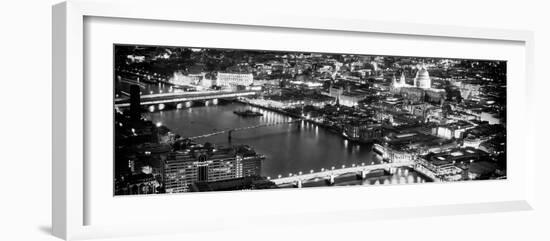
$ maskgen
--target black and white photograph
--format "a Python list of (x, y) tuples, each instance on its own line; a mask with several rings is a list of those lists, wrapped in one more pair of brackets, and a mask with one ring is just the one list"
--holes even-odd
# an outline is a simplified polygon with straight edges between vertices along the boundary
[(320, 53), (168, 46), (150, 46), (114, 44), (114, 146), (115, 195), (125, 195), (316, 187), (385, 185), (506, 179), (506, 61), (335, 53)]
[(395, 1), (327, 0), (309, 1), (283, 0), (264, 2), (249, 0), (212, 0), (190, 1), (156, 0), (22, 0), (6, 2), (2, 11), (2, 124), (3, 198), (0, 206), (1, 240), (47, 241), (64, 240), (165, 241), (197, 240), (204, 241), (332, 241), (409, 240), (436, 241), (493, 240), (549, 240), (550, 199), (548, 171), (550, 83), (546, 66), (550, 66), (550, 14), (544, 1), (463, 0), (443, 3), (436, 0)]

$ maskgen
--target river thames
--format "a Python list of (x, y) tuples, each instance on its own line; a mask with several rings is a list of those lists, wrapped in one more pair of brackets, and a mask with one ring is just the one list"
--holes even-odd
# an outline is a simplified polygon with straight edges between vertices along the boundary
[[(381, 162), (381, 157), (372, 151), (371, 145), (351, 143), (339, 134), (308, 122), (303, 121), (287, 124), (280, 124), (233, 132), (231, 140), (224, 134), (198, 139), (199, 143), (209, 142), (217, 145), (226, 146), (241, 144), (249, 145), (254, 148), (257, 153), (263, 154), (267, 157), (262, 164), (262, 175), (268, 177), (275, 178), (279, 175), (286, 176), (290, 173), (295, 174), (299, 172), (307, 173), (311, 170), (318, 171), (322, 168), (328, 169), (333, 167), (338, 168), (346, 166), (365, 164), (376, 164)], [(171, 129), (171, 131), (184, 137), (198, 136), (223, 130), (291, 121), (292, 118), (276, 112), (233, 102), (214, 105), (212, 101), (208, 101), (205, 106), (195, 106), (185, 109), (160, 111), (145, 114), (145, 117), (155, 123), (159, 122)], [(407, 168), (402, 168), (392, 175), (367, 179), (363, 181), (355, 180), (349, 177), (340, 177), (336, 182), (342, 185), (415, 183), (427, 181), (415, 172)], [(249, 109), (264, 114), (259, 117), (243, 117), (236, 115), (233, 111)]]

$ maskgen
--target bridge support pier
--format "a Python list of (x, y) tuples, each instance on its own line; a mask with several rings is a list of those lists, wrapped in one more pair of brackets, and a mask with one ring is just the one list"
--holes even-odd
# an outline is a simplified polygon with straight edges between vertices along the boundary
[(231, 142), (232, 138), (232, 131), (228, 131), (228, 141)]
[(367, 171), (363, 170), (362, 170), (360, 174), (361, 181), (362, 180), (364, 180), (365, 179), (367, 175)]
[(392, 175), (396, 173), (397, 169), (396, 167), (390, 167), (389, 170), (390, 174)]
[(330, 175), (328, 179), (326, 181), (329, 186), (335, 185), (334, 184), (335, 182), (334, 175)]
[(295, 184), (295, 187), (300, 188), (302, 188), (302, 180), (298, 180)]

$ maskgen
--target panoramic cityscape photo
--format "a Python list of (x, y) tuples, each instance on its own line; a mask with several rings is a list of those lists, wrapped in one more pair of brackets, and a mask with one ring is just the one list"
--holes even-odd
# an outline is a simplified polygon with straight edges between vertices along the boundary
[(164, 46), (114, 44), (114, 104), (114, 195), (136, 195), (193, 192), (368, 185), (385, 185), (506, 179), (506, 99), (507, 61), (492, 60), (370, 55), (342, 53), (321, 53)]

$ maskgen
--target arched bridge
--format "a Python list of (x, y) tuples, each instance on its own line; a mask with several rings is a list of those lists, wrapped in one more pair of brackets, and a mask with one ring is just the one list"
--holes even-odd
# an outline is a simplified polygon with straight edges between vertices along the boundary
[(360, 174), (362, 178), (365, 178), (368, 173), (374, 170), (381, 169), (387, 170), (391, 173), (399, 167), (412, 167), (416, 164), (412, 161), (410, 162), (384, 163), (379, 164), (365, 165), (364, 163), (360, 165), (353, 165), (350, 167), (344, 167), (337, 169), (333, 167), (330, 169), (322, 169), (318, 172), (312, 172), (303, 174), (301, 173), (295, 175), (291, 174), (286, 177), (279, 177), (275, 179), (269, 179), (273, 182), (278, 185), (283, 184), (295, 184), (298, 188), (302, 187), (302, 183), (305, 181), (319, 179), (326, 179), (330, 184), (334, 183), (334, 178), (344, 174), (355, 173)]

